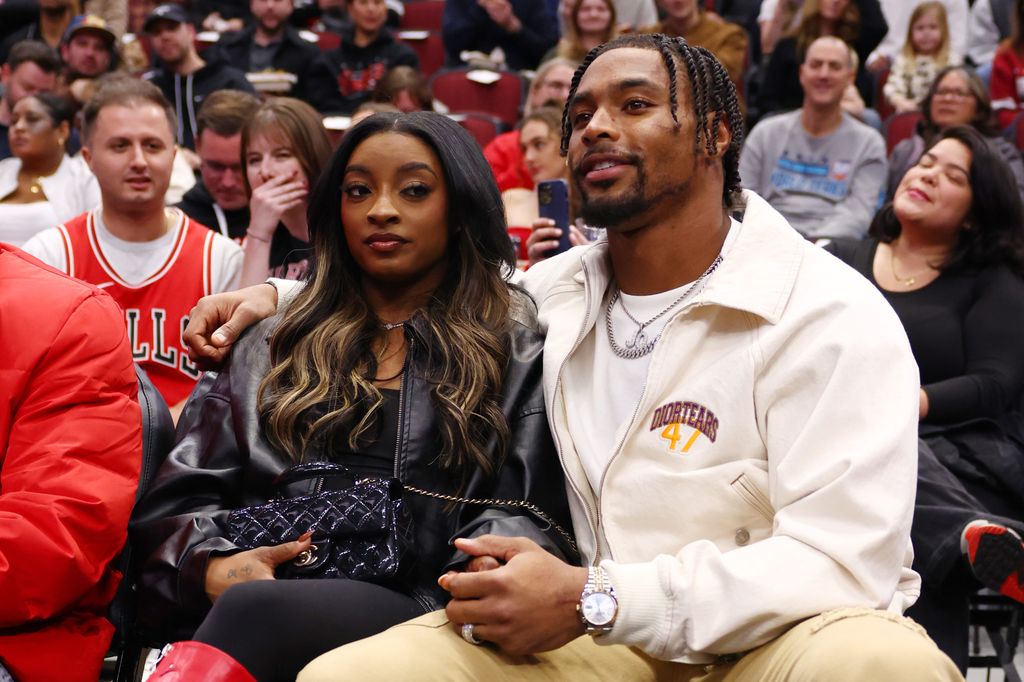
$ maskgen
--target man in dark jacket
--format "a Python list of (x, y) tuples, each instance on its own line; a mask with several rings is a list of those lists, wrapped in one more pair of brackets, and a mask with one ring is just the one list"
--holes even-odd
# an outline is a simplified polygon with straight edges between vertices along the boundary
[(327, 54), (328, 61), (338, 72), (338, 88), (345, 103), (342, 113), (350, 114), (362, 103), (369, 100), (374, 89), (392, 67), (403, 65), (419, 69), (419, 59), (412, 48), (396, 41), (384, 26), (387, 19), (387, 8), (385, 0), (347, 0), (346, 4), (351, 25), (341, 32), (342, 38), (341, 46)]
[(274, 92), (306, 101), (322, 113), (340, 112), (344, 109), (334, 74), (322, 52), (314, 45), (301, 37), (296, 29), (287, 23), (294, 8), (291, 0), (251, 0), (250, 5), (254, 23), (242, 32), (224, 35), (214, 48), (229, 63), (249, 73), (274, 72), (290, 74), (297, 79), (287, 92)]
[(55, 50), (59, 48), (65, 32), (75, 16), (75, 4), (70, 0), (41, 0), (37, 3), (31, 3), (31, 11), (36, 14), (35, 21), (12, 30), (15, 21), (8, 21), (12, 12), (12, 3), (5, 2), (0, 5), (4, 12), (0, 17), (4, 31), (10, 31), (0, 44), (0, 63), (6, 62), (11, 48), (17, 43), (23, 40), (37, 40), (45, 43)]
[(248, 93), (236, 90), (222, 90), (211, 94), (203, 103), (197, 115), (196, 151), (200, 160), (201, 179), (184, 196), (178, 207), (192, 219), (238, 241), (245, 236), (250, 216), (244, 178), (245, 170), (241, 162), (241, 131), (259, 106), (259, 100)]
[(178, 145), (192, 150), (196, 150), (196, 138), (199, 132), (197, 125), (197, 112), (205, 98), (214, 92), (227, 89), (256, 93), (242, 70), (213, 59), (208, 61), (199, 56), (195, 47), (195, 29), (184, 8), (176, 4), (163, 4), (156, 8), (144, 22), (144, 31), (149, 37), (154, 51), (163, 66), (147, 73), (144, 77), (155, 84), (175, 107), (178, 122), (176, 141)]
[(544, 0), (446, 0), (443, 16), (443, 38), (449, 62), (455, 64), (460, 63), (460, 51), (471, 50), (489, 53), (497, 47), (503, 48), (508, 68), (515, 70), (535, 69), (543, 56), (558, 40), (558, 22)]

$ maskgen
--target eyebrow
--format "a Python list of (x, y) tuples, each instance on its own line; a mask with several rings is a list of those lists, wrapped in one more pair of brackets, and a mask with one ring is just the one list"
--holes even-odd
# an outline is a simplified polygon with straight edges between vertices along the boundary
[[(421, 162), (412, 161), (404, 164), (397, 169), (401, 173), (417, 171), (423, 171), (427, 172), (436, 178), (437, 174), (429, 165)], [(367, 166), (358, 164), (352, 164), (345, 169), (344, 174), (357, 173), (372, 174), (370, 170)]]
[[(136, 141), (136, 139), (126, 135), (114, 135), (107, 139), (107, 143), (122, 142), (130, 142)], [(157, 136), (147, 136), (138, 139), (139, 142), (145, 143), (155, 141), (165, 143), (164, 140)]]
[[(639, 88), (655, 90), (659, 90), (663, 88), (657, 83), (647, 78), (627, 78), (611, 84), (611, 88), (619, 92), (626, 91)], [(592, 101), (594, 97), (590, 91), (577, 91), (569, 104), (570, 107), (576, 104), (578, 100)]]
[(927, 157), (934, 162), (943, 167), (954, 169), (959, 171), (969, 178), (970, 176), (969, 170), (955, 163), (940, 161), (936, 155), (930, 152), (926, 152), (921, 158)]

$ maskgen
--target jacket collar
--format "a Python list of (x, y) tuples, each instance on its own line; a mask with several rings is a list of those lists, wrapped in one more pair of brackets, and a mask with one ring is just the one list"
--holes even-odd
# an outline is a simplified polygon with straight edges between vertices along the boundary
[[(743, 200), (746, 206), (740, 223), (732, 227), (739, 230), (723, 255), (722, 263), (691, 305), (718, 305), (752, 313), (773, 324), (778, 321), (792, 292), (805, 249), (812, 248), (788, 223), (786, 219), (757, 194), (749, 190), (743, 190)], [(582, 255), (582, 268), (575, 273), (574, 279), (583, 287), (586, 273), (594, 280), (608, 281), (611, 276), (606, 241), (601, 241)]]

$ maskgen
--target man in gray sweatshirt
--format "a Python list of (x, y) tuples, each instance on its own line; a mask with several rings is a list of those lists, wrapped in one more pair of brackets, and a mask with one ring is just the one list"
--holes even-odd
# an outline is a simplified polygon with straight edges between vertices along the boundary
[(843, 91), (852, 84), (856, 70), (852, 50), (838, 38), (823, 36), (812, 43), (800, 68), (800, 80), (804, 93), (803, 105), (800, 109), (763, 120), (751, 131), (741, 155), (740, 173), (743, 186), (758, 193), (787, 218), (791, 225), (807, 238), (863, 237), (879, 204), (885, 184), (887, 168), (885, 144), (879, 133), (842, 111)]

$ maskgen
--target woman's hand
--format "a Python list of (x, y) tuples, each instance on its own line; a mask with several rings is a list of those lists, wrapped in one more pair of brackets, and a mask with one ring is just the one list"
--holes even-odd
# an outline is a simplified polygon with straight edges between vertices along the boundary
[(295, 541), (274, 546), (260, 547), (230, 555), (210, 558), (207, 565), (205, 583), (205, 590), (212, 603), (227, 589), (234, 584), (257, 580), (273, 580), (276, 567), (281, 564), (294, 558), (302, 552), (310, 548), (311, 532), (307, 532)]
[(253, 190), (250, 202), (250, 223), (247, 233), (256, 239), (269, 242), (282, 218), (288, 211), (301, 205), (308, 195), (307, 183), (294, 174), (288, 176), (282, 175), (273, 177)]
[[(532, 230), (527, 242), (528, 259), (531, 266), (548, 257), (548, 252), (558, 247), (559, 242), (562, 232), (560, 228), (555, 227), (555, 223), (552, 219), (540, 218), (532, 223)], [(576, 226), (571, 225), (569, 240), (572, 246), (585, 245), (591, 243)]]
[(923, 388), (920, 389), (919, 402), (919, 419), (924, 419), (927, 415), (929, 411), (929, 399), (927, 394)]

